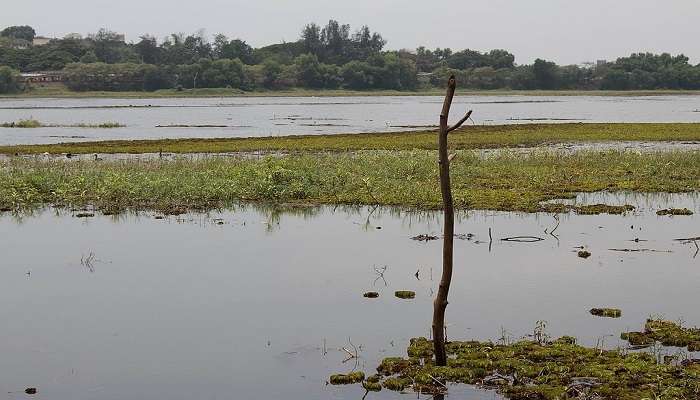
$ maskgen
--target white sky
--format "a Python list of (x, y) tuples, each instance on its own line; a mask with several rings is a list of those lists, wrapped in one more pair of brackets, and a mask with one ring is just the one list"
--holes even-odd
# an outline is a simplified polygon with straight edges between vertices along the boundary
[(219, 0), (178, 1), (168, 0), (22, 0), (6, 0), (0, 15), (0, 26), (29, 24), (41, 35), (61, 37), (70, 32), (85, 34), (105, 27), (127, 35), (127, 40), (137, 40), (139, 35), (146, 33), (161, 38), (172, 32), (192, 33), (204, 28), (207, 34), (223, 33), (233, 38), (239, 37), (256, 47), (277, 42), (296, 40), (303, 25), (314, 21), (322, 25), (330, 18), (351, 24), (354, 29), (366, 24), (383, 35), (388, 42), (387, 49), (414, 48), (418, 46), (483, 49), (503, 48), (515, 54), (517, 63), (529, 63), (539, 56), (563, 64), (572, 64), (599, 59), (612, 59), (638, 51), (685, 53), (694, 64), (700, 62), (700, 0), (438, 0), (426, 1), (400, 0)]

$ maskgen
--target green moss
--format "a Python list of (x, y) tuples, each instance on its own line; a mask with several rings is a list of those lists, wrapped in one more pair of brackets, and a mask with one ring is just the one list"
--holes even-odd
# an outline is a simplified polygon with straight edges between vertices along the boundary
[(635, 207), (630, 205), (616, 205), (596, 204), (594, 205), (590, 205), (578, 206), (574, 207), (574, 211), (578, 214), (584, 215), (588, 215), (609, 214), (618, 215), (626, 213), (635, 209)]
[(411, 384), (411, 379), (405, 379), (393, 377), (394, 378), (389, 378), (383, 381), (382, 384), (383, 387), (389, 390), (396, 391), (401, 391)]
[(686, 347), (690, 348), (695, 347), (700, 340), (700, 328), (684, 328), (675, 322), (658, 319), (650, 319), (645, 322), (644, 332), (629, 332), (621, 334), (621, 338), (628, 341), (633, 345), (648, 345), (659, 341), (663, 346)]
[(657, 211), (657, 215), (662, 216), (670, 215), (677, 216), (688, 216), (693, 215), (692, 211), (686, 208), (680, 209), (671, 208), (669, 209), (665, 209)]
[(360, 371), (356, 371), (349, 374), (336, 374), (330, 376), (330, 383), (333, 385), (344, 385), (358, 383), (363, 381), (365, 377), (364, 373)]
[(408, 350), (409, 359), (390, 358), (384, 360), (378, 369), (385, 378), (381, 386), (393, 390), (403, 390), (411, 387), (424, 393), (436, 393), (445, 390), (436, 380), (452, 383), (477, 384), (495, 388), (505, 396), (512, 399), (531, 399), (560, 400), (568, 398), (588, 398), (634, 400), (653, 398), (661, 387), (669, 398), (696, 398), (700, 390), (700, 369), (692, 363), (681, 365), (658, 363), (655, 357), (647, 353), (631, 353), (615, 350), (603, 350), (578, 346), (573, 337), (564, 337), (548, 343), (522, 341), (507, 345), (495, 344), (491, 342), (451, 342), (447, 345), (448, 367), (438, 367), (433, 364), (430, 348), (432, 343), (424, 338), (411, 339)]
[(416, 295), (417, 294), (413, 291), (403, 290), (399, 291), (396, 291), (395, 294), (396, 297), (402, 299), (414, 299)]
[(590, 314), (591, 314), (595, 316), (613, 318), (619, 318), (623, 315), (620, 309), (608, 308), (594, 308), (590, 310)]
[(362, 383), (363, 388), (367, 390), (368, 391), (376, 392), (381, 391), (382, 387), (381, 383), (379, 381), (375, 382), (371, 382), (368, 380)]

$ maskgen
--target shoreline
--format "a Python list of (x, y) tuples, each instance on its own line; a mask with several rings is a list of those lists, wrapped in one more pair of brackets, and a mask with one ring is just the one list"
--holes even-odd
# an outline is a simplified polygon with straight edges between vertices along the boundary
[[(0, 100), (10, 99), (75, 98), (151, 99), (166, 98), (242, 98), (275, 97), (375, 97), (406, 96), (410, 97), (431, 96), (444, 96), (444, 90), (438, 88), (413, 91), (380, 90), (376, 91), (332, 90), (312, 90), (302, 89), (271, 91), (260, 91), (246, 92), (238, 90), (219, 88), (190, 89), (179, 91), (172, 89), (160, 90), (152, 92), (106, 92), (102, 91), (76, 92), (60, 88), (40, 88), (24, 93), (0, 95)], [(535, 97), (558, 96), (635, 97), (670, 96), (689, 96), (700, 95), (700, 90), (632, 90), (628, 91), (582, 90), (518, 90), (498, 89), (496, 90), (457, 90), (456, 94), (460, 96), (528, 96)]]

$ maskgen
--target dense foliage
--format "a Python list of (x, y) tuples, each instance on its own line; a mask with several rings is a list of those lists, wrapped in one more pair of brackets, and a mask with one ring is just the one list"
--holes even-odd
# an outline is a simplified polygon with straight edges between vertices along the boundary
[(8, 67), (4, 66), (0, 66), (0, 94), (10, 93), (14, 93), (20, 90), (22, 86), (19, 74), (18, 72)]
[(272, 90), (299, 87), (318, 89), (377, 89), (412, 90), (427, 86), (442, 86), (446, 77), (455, 74), (463, 87), (470, 89), (593, 89), (616, 90), (647, 89), (700, 89), (700, 66), (690, 64), (688, 58), (683, 55), (641, 53), (598, 64), (561, 66), (540, 58), (530, 65), (518, 65), (513, 54), (499, 49), (483, 52), (472, 50), (453, 51), (448, 48), (384, 51), (386, 42), (381, 35), (364, 26), (353, 33), (350, 26), (331, 20), (323, 27), (313, 23), (304, 27), (298, 41), (254, 48), (241, 39), (231, 39), (219, 33), (211, 43), (202, 33), (189, 35), (173, 34), (161, 41), (151, 36), (143, 36), (135, 43), (126, 43), (122, 36), (104, 29), (86, 38), (73, 36), (53, 40), (44, 45), (31, 45), (36, 32), (29, 26), (10, 26), (0, 32), (0, 65), (27, 72), (65, 70), (69, 87), (74, 90), (152, 90), (171, 88), (229, 87), (242, 90), (268, 89)]

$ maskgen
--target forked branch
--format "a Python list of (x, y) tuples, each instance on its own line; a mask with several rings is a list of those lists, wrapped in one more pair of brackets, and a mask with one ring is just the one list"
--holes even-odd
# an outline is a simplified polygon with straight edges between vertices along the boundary
[(454, 125), (447, 128), (447, 133), (451, 132), (461, 127), (470, 117), (472, 113), (472, 110), (469, 110), (464, 117), (460, 120)]

